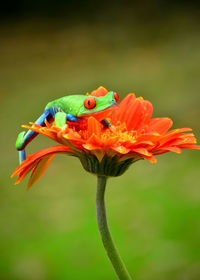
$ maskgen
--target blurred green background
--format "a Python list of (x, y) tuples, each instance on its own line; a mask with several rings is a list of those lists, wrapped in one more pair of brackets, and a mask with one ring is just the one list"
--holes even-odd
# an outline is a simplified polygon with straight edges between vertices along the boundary
[[(130, 91), (151, 101), (154, 106), (154, 116), (169, 116), (174, 120), (174, 127), (191, 127), (200, 140), (200, 12), (199, 5), (192, 1), (145, 1), (139, 2), (127, 1), (103, 2), (96, 4), (91, 1), (82, 2), (48, 1), (42, 1), (8, 1), (1, 10), (0, 31), (0, 89), (1, 107), (0, 114), (3, 127), (1, 131), (1, 159), (0, 182), (1, 188), (0, 205), (0, 280), (14, 280), (93, 279), (98, 280), (116, 279), (115, 275), (102, 246), (96, 224), (95, 209), (95, 198), (96, 178), (84, 171), (77, 159), (57, 155), (43, 177), (29, 192), (25, 189), (27, 180), (15, 188), (9, 176), (18, 164), (18, 156), (14, 146), (17, 134), (21, 130), (20, 125), (33, 121), (40, 115), (47, 102), (65, 95), (89, 92), (101, 85), (108, 89), (117, 91), (122, 99)], [(198, 151), (184, 151), (182, 155), (166, 154), (158, 158), (158, 163), (153, 165), (146, 161), (140, 161), (133, 165), (122, 177), (109, 179), (106, 197), (109, 222), (113, 235), (123, 259), (135, 280), (200, 280), (200, 164)], [(39, 135), (26, 150), (30, 153), (51, 145), (51, 141)]]

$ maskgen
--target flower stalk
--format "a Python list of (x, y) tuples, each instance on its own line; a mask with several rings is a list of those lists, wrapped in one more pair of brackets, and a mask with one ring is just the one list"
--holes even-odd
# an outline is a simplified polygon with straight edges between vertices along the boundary
[(115, 245), (108, 225), (106, 213), (105, 202), (104, 198), (106, 186), (107, 178), (106, 176), (98, 176), (97, 178), (97, 182), (96, 203), (96, 211), (98, 227), (103, 244), (108, 256), (117, 275), (120, 280), (130, 280), (132, 279), (123, 262)]

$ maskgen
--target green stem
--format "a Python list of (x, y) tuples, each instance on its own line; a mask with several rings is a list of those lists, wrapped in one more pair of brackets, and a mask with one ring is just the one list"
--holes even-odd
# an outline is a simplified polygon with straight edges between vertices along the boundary
[(98, 226), (102, 241), (105, 249), (114, 269), (120, 280), (130, 280), (132, 279), (127, 270), (121, 258), (112, 238), (107, 221), (105, 205), (104, 198), (105, 191), (107, 178), (106, 176), (98, 176), (98, 180), (96, 196), (96, 210)]

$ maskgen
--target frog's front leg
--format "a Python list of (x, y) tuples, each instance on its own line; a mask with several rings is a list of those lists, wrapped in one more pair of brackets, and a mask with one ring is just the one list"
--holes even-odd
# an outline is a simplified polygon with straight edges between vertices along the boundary
[(66, 124), (66, 121), (76, 122), (78, 121), (78, 117), (74, 116), (74, 115), (63, 112), (57, 112), (55, 115), (55, 122), (56, 126), (60, 128), (64, 128)]

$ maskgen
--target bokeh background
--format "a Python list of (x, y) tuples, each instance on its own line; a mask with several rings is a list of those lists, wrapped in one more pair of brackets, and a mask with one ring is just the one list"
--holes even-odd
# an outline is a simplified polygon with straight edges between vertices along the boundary
[[(198, 3), (193, 1), (100, 1), (56, 1), (36, 0), (34, 1), (8, 1), (1, 6), (0, 35), (0, 96), (1, 104), (0, 115), (1, 119), (0, 194), (0, 280), (59, 280), (67, 279), (74, 280), (83, 279), (108, 280), (116, 278), (102, 246), (96, 225), (95, 208), (95, 198), (96, 178), (84, 171), (77, 159), (60, 156), (56, 157), (41, 180), (29, 192), (25, 190), (27, 180), (15, 188), (9, 176), (18, 164), (18, 156), (14, 146), (17, 134), (21, 131), (20, 125), (33, 121), (40, 115), (47, 102), (65, 95), (89, 92), (101, 85), (108, 89), (117, 91), (122, 99), (130, 91), (151, 101), (154, 106), (154, 116), (169, 116), (174, 120), (174, 127), (192, 127), (199, 141), (200, 139), (200, 11)], [(200, 163), (198, 151), (184, 151), (182, 155), (166, 154), (158, 158), (158, 164), (153, 165), (146, 161), (140, 161), (133, 165), (122, 177), (109, 179), (106, 197), (109, 222), (114, 238), (131, 274), (138, 280), (200, 280)], [(27, 148), (30, 153), (51, 145), (51, 141), (39, 135)]]

